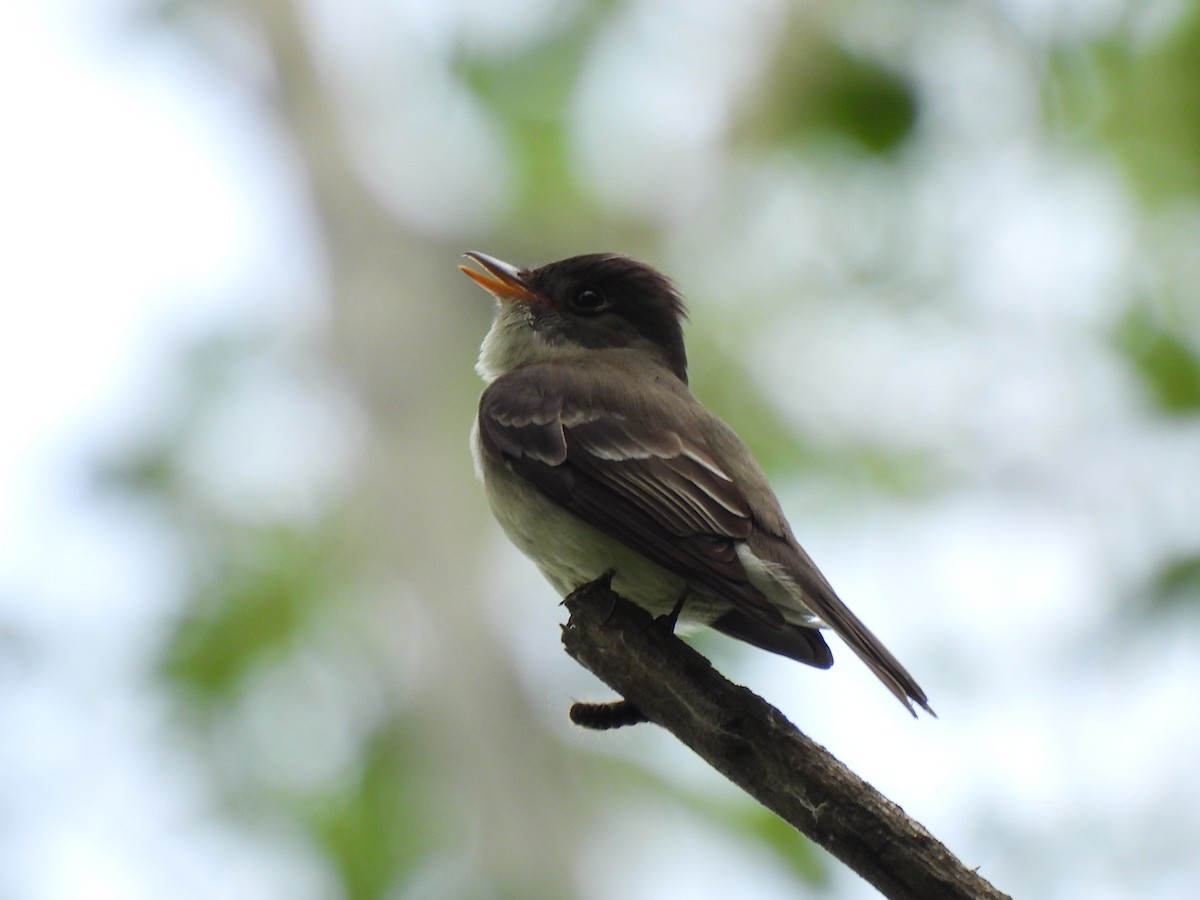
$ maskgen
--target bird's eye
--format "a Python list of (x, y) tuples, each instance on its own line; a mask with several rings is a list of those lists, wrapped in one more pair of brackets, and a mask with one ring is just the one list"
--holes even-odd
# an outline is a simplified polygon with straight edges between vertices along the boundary
[(570, 302), (571, 308), (578, 313), (587, 314), (596, 314), (605, 310), (608, 304), (604, 296), (593, 289), (582, 289), (573, 295)]

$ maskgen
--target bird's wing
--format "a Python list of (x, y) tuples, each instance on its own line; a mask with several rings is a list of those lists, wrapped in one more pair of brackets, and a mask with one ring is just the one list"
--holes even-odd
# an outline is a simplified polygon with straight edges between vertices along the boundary
[[(614, 393), (561, 367), (539, 367), (542, 371), (517, 370), (494, 381), (482, 395), (479, 413), (480, 436), (488, 450), (501, 454), (513, 470), (550, 499), (699, 589), (729, 601), (734, 610), (712, 623), (713, 627), (763, 648), (823, 668), (833, 660), (818, 630), (787, 622), (781, 612), (752, 583), (736, 551), (743, 541), (754, 555), (786, 572), (807, 607), (844, 639), (911, 712), (910, 699), (931, 712), (926, 697), (916, 681), (841, 600), (794, 538), (761, 471), (747, 454), (730, 452), (736, 435), (712, 419), (701, 429), (686, 400), (666, 390), (637, 396), (638, 415), (628, 415), (614, 399)], [(725, 459), (736, 460), (737, 471), (730, 473)], [(753, 504), (741, 487), (743, 483), (755, 498)]]
[(591, 525), (622, 542), (699, 589), (729, 601), (738, 612), (763, 625), (781, 629), (788, 625), (781, 612), (751, 584), (734, 546), (748, 538), (754, 527), (750, 506), (733, 479), (720, 465), (702, 435), (690, 424), (685, 400), (667, 390), (639, 396), (639, 416), (630, 416), (613, 402), (612, 392), (597, 388), (594, 377), (586, 383), (566, 367), (538, 367), (541, 371), (517, 370), (491, 383), (480, 400), (479, 429), (485, 447), (502, 455), (514, 471), (552, 500)]

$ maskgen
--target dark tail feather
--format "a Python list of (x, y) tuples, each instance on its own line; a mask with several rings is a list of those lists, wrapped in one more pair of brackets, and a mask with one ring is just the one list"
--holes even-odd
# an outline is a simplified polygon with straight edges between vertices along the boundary
[(851, 644), (856, 653), (901, 702), (907, 706), (915, 718), (917, 714), (910, 702), (914, 702), (936, 719), (936, 713), (929, 704), (927, 695), (915, 680), (899, 662), (871, 635), (872, 644), (860, 650), (858, 646)]
[(755, 553), (785, 567), (799, 590), (799, 600), (827, 626), (841, 638), (916, 718), (913, 702), (935, 717), (926, 694), (907, 670), (840, 599), (806, 553), (794, 542), (761, 542)]
[[(880, 680), (909, 710), (915, 717), (914, 702), (936, 718), (923, 689), (882, 643), (835, 596), (834, 605), (826, 603), (827, 623), (845, 641)], [(730, 636), (761, 648), (818, 668), (829, 668), (833, 662), (833, 656), (821, 633), (816, 629), (790, 623), (782, 628), (776, 628), (733, 610), (711, 623), (712, 627)]]
[(823, 637), (817, 629), (788, 623), (782, 627), (773, 627), (737, 611), (730, 611), (711, 623), (712, 627), (730, 636), (766, 650), (821, 669), (828, 669), (833, 664), (833, 656)]
[(936, 714), (929, 705), (927, 695), (907, 670), (870, 631), (834, 594), (826, 598), (820, 613), (823, 621), (844, 640), (859, 657), (909, 710), (916, 717), (916, 712), (912, 705), (914, 702), (936, 719)]
[[(826, 589), (820, 609), (822, 621), (841, 637), (878, 678), (906, 707), (916, 717), (913, 702), (936, 718), (924, 691), (903, 666), (830, 589)], [(830, 668), (834, 658), (822, 635), (817, 629), (790, 623), (781, 628), (771, 626), (735, 610), (723, 615), (710, 625), (717, 630), (761, 648), (818, 668)]]

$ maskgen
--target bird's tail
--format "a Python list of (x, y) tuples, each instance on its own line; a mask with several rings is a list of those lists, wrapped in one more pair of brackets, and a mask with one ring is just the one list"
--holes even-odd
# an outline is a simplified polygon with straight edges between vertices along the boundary
[[(799, 544), (791, 543), (788, 549), (795, 555), (784, 565), (795, 589), (801, 596), (802, 604), (842, 639), (909, 710), (916, 717), (914, 703), (931, 715), (936, 716), (924, 691), (913, 677), (883, 644), (841, 600)], [(777, 543), (773, 549), (781, 549)]]
[(914, 703), (936, 718), (936, 714), (929, 704), (927, 695), (909, 672), (868, 628), (830, 591), (831, 597), (826, 599), (819, 614), (824, 622), (841, 637), (889, 690), (916, 716)]

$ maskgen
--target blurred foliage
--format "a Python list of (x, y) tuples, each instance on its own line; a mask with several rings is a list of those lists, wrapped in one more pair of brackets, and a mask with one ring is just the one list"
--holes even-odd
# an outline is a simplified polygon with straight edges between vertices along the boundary
[(1155, 405), (1164, 412), (1173, 415), (1191, 414), (1200, 411), (1200, 349), (1188, 342), (1182, 334), (1163, 325), (1147, 307), (1137, 306), (1130, 310), (1118, 330), (1118, 346), (1140, 377)]
[(1148, 593), (1150, 612), (1172, 613), (1182, 611), (1193, 612), (1200, 607), (1200, 554), (1177, 558), (1162, 568), (1155, 578)]
[(395, 886), (420, 869), (427, 857), (436, 852), (445, 836), (437, 817), (440, 802), (436, 784), (414, 776), (431, 768), (427, 753), (417, 743), (415, 730), (398, 722), (373, 734), (363, 747), (357, 777), (348, 785), (339, 785), (338, 792), (305, 800), (301, 810), (319, 844), (340, 874), (348, 900), (369, 900), (391, 896)]
[(1149, 39), (1115, 32), (1084, 49), (1073, 47), (1056, 52), (1051, 64), (1056, 76), (1051, 82), (1058, 107), (1069, 120), (1093, 132), (1101, 145), (1112, 149), (1123, 164), (1127, 178), (1150, 204), (1165, 205), (1200, 193), (1200, 5), (1191, 3), (1179, 6), (1183, 13), (1180, 23)]
[(227, 400), (233, 388), (245, 378), (245, 369), (270, 353), (270, 338), (260, 333), (222, 331), (209, 334), (176, 351), (173, 376), (168, 386), (170, 397), (165, 409), (158, 410), (153, 433), (140, 436), (118, 456), (99, 462), (95, 470), (96, 486), (102, 490), (159, 500), (169, 498), (173, 507), (184, 512), (203, 502), (191, 489), (181, 471), (181, 458), (189, 445), (196, 440), (205, 420)]
[[(318, 619), (334, 600), (345, 600), (364, 560), (342, 551), (335, 522), (242, 521), (212, 506), (181, 465), (193, 443), (203, 440), (210, 412), (230, 391), (262, 369), (268, 346), (254, 338), (220, 333), (199, 341), (181, 354), (180, 376), (169, 399), (170, 423), (99, 472), (101, 486), (151, 503), (157, 516), (174, 527), (187, 551), (190, 597), (163, 653), (162, 674), (178, 695), (186, 730), (208, 756), (228, 794), (221, 799), (231, 815), (252, 830), (268, 808), (284, 811), (302, 826), (336, 872), (348, 900), (379, 900), (420, 870), (431, 853), (456, 839), (440, 814), (445, 786), (419, 773), (430, 772), (432, 754), (407, 710), (393, 709), (362, 736), (354, 770), (328, 786), (278, 788), (253, 773), (260, 762), (244, 745), (243, 703), (256, 691), (256, 679), (271, 668), (311, 655)], [(285, 717), (281, 717), (270, 740), (288, 741)]]
[(803, 441), (802, 436), (788, 426), (774, 410), (771, 402), (749, 375), (745, 368), (729, 357), (728, 350), (703, 331), (694, 330), (689, 336), (688, 352), (691, 359), (703, 359), (703, 365), (689, 365), (690, 388), (707, 406), (717, 412), (755, 451), (756, 456), (767, 471), (811, 468), (817, 463), (818, 453)]
[(568, 226), (585, 198), (573, 175), (568, 132), (570, 100), (582, 61), (601, 19), (594, 7), (585, 7), (563, 30), (525, 52), (509, 56), (487, 57), (461, 56), (455, 63), (461, 81), (481, 100), (505, 134), (509, 159), (516, 169), (512, 216), (527, 228)]
[(814, 142), (834, 139), (873, 156), (896, 151), (912, 132), (918, 116), (918, 98), (914, 87), (906, 77), (874, 60), (852, 53), (834, 40), (808, 32), (784, 42), (778, 58), (754, 104), (745, 131), (751, 142), (764, 146), (806, 148)]
[[(164, 651), (163, 672), (189, 713), (194, 728), (220, 736), (256, 673), (304, 650), (311, 624), (374, 560), (359, 557), (339, 531), (332, 509), (314, 523), (242, 522), (221, 514), (188, 484), (179, 464), (211, 409), (248, 370), (246, 361), (265, 353), (259, 340), (216, 338), (186, 358), (165, 428), (106, 471), (109, 485), (154, 502), (163, 521), (180, 533), (191, 563), (187, 608)], [(350, 900), (392, 897), (434, 857), (461, 852), (461, 839), (448, 824), (456, 786), (440, 782), (418, 719), (407, 710), (394, 709), (359, 738), (353, 770), (335, 782), (273, 798), (232, 777), (236, 788), (292, 817), (320, 849)], [(1054, 57), (1054, 72), (1066, 119), (1120, 154), (1132, 182), (1156, 203), (1200, 192), (1200, 16), (1195, 8), (1183, 24), (1151, 45), (1134, 47), (1125, 35), (1110, 35), (1090, 47)], [(516, 178), (511, 238), (532, 246), (555, 246), (565, 229), (584, 238), (606, 227), (576, 179), (568, 136), (569, 107), (586, 54), (618, 4), (591, 4), (527, 52), (504, 56), (456, 56), (452, 72), (500, 125)], [(739, 115), (730, 152), (785, 149), (793, 152), (828, 143), (864, 156), (895, 155), (913, 135), (921, 109), (916, 87), (907, 75), (856, 52), (806, 19), (786, 34)], [(785, 425), (739, 362), (697, 329), (690, 350), (706, 363), (693, 372), (695, 393), (724, 415), (772, 471), (819, 470), (823, 476), (847, 476), (899, 491), (928, 488), (937, 478), (925, 465), (884, 446), (820, 450)], [(571, 769), (597, 785), (588, 802), (599, 808), (637, 794), (642, 802), (674, 803), (692, 810), (736, 838), (768, 849), (799, 884), (816, 890), (829, 884), (829, 859), (771, 814), (753, 805), (717, 802), (632, 764), (562, 744)], [(1180, 416), (1200, 410), (1200, 350), (1140, 306), (1133, 306), (1119, 327), (1116, 342), (1162, 412)], [(1193, 602), (1200, 593), (1200, 560), (1187, 557), (1165, 569), (1153, 590), (1160, 606)], [(222, 756), (211, 765), (238, 766)], [(649, 234), (643, 246), (665, 238)]]
[(685, 789), (642, 764), (597, 752), (587, 753), (580, 751), (580, 763), (585, 765), (588, 780), (619, 787), (616, 792), (622, 802), (681, 806), (693, 812), (702, 820), (728, 832), (730, 839), (769, 850), (778, 864), (800, 884), (810, 889), (799, 896), (825, 893), (831, 885), (827, 858), (822, 850), (790, 825), (768, 810), (739, 792), (733, 792), (731, 800)]
[(179, 373), (169, 392), (167, 420), (119, 459), (101, 466), (96, 473), (99, 487), (151, 502), (157, 515), (173, 524), (185, 548), (191, 591), (183, 618), (164, 656), (164, 674), (190, 695), (192, 702), (231, 702), (255, 667), (288, 655), (303, 634), (314, 612), (345, 573), (339, 571), (331, 532), (314, 523), (303, 526), (288, 522), (243, 520), (214, 507), (186, 469), (185, 459), (193, 446), (203, 441), (216, 409), (272, 355), (271, 343), (257, 334), (215, 333), (195, 342), (180, 353)]
[(758, 845), (770, 849), (777, 860), (785, 865), (798, 882), (808, 884), (818, 888), (829, 888), (830, 876), (827, 861), (819, 849), (796, 831), (792, 826), (764, 808), (755, 804), (746, 804), (738, 810), (711, 810), (709, 814), (713, 820), (727, 822), (730, 828), (744, 838), (750, 838)]
[(265, 665), (293, 651), (303, 636), (315, 608), (333, 593), (339, 576), (330, 562), (330, 544), (320, 532), (269, 526), (261, 528), (222, 528), (224, 550), (210, 558), (206, 573), (198, 579), (197, 592), (165, 658), (165, 674), (181, 686), (210, 701), (230, 700), (257, 665)]
[(689, 335), (689, 353), (692, 358), (705, 360), (703, 366), (689, 367), (690, 387), (705, 405), (720, 415), (754, 450), (755, 456), (768, 473), (795, 473), (805, 471), (819, 471), (824, 479), (869, 484), (873, 489), (898, 494), (908, 494), (932, 488), (937, 478), (927, 461), (894, 448), (863, 445), (835, 448), (818, 448), (805, 441), (802, 434), (791, 427), (737, 359), (731, 358), (727, 348), (702, 330)]

